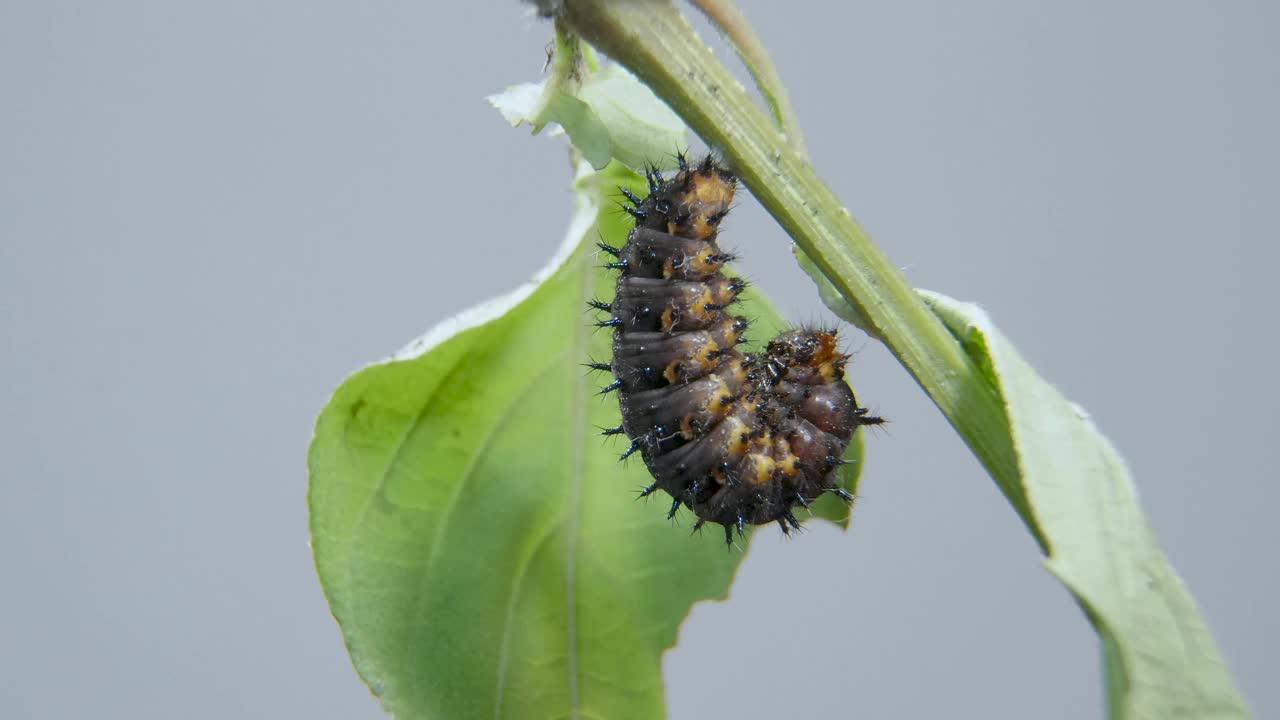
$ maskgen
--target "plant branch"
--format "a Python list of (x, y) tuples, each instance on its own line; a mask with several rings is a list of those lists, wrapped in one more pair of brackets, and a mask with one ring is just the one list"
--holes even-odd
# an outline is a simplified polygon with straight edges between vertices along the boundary
[(727, 37), (754, 80), (769, 109), (775, 123), (793, 148), (801, 157), (805, 157), (806, 152), (798, 120), (780, 76), (765, 47), (733, 0), (688, 0), (697, 8)]
[(723, 65), (718, 62), (676, 8), (666, 0), (563, 0), (561, 16), (580, 36), (638, 76), (711, 146), (719, 150), (757, 198), (843, 296), (867, 321), (868, 329), (889, 348), (941, 410), (1003, 490), (1044, 549), (1048, 550), (1019, 483), (1016, 457), (1008, 435), (990, 430), (1008, 425), (998, 394), (954, 337), (920, 299), (908, 281), (879, 250), (803, 157), (791, 147)]

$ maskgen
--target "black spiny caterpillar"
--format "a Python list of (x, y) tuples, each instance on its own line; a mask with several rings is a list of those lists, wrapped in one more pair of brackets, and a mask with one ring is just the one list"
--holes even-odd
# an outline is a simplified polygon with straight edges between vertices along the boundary
[(717, 227), (726, 215), (735, 192), (736, 178), (709, 157), (692, 167), (679, 155), (679, 172), (666, 180), (653, 168), (647, 172), (650, 194), (643, 200), (624, 188), (636, 225), (621, 248), (599, 245), (617, 260), (606, 266), (620, 271), (613, 302), (592, 301), (591, 306), (610, 315), (598, 325), (615, 329), (612, 363), (591, 363), (593, 369), (610, 371), (616, 379), (601, 392), (618, 392), (623, 424), (605, 431), (606, 435), (625, 434), (632, 441), (622, 458), (639, 451), (655, 481), (642, 492), (643, 497), (661, 489), (673, 498), (668, 517), (673, 517), (683, 504), (697, 515), (696, 530), (709, 521), (724, 525), (727, 544), (749, 524), (777, 522), (785, 533), (800, 526), (792, 511), (828, 491), (849, 502), (853, 498), (837, 485), (836, 470), (857, 427), (885, 422), (859, 406), (843, 377), (848, 356), (838, 352), (835, 330), (799, 329), (781, 333), (759, 354), (742, 354), (738, 349), (749, 320), (727, 313), (746, 284), (721, 272), (731, 257), (716, 246)]

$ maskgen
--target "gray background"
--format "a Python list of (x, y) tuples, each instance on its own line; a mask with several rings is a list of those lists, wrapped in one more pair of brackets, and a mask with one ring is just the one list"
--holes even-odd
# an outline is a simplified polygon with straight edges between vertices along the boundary
[[(378, 718), (381, 712), (353, 674), (313, 575), (304, 522), (304, 453), (314, 415), (346, 372), (392, 351), (440, 319), (524, 281), (560, 241), (569, 206), (563, 140), (508, 130), (481, 97), (539, 74), (550, 30), (511, 0), (487, 3), (120, 0), (115, 2), (0, 1), (0, 550), (0, 715), (17, 718)], [(1280, 716), (1273, 658), (1277, 638), (1275, 293), (1280, 109), (1280, 5), (1261, 2), (744, 2), (787, 79), (819, 171), (917, 285), (982, 302), (1035, 365), (1091, 412), (1127, 457), (1164, 548), (1192, 589), (1257, 715)], [(761, 533), (727, 603), (697, 607), (665, 665), (672, 717), (1100, 717), (1102, 703), (1095, 639), (1069, 598), (1041, 568), (1034, 544), (959, 440), (886, 351), (859, 338), (854, 381), (863, 399), (895, 421), (873, 436), (857, 522), (848, 536), (820, 527), (789, 543)], [(741, 267), (797, 321), (826, 317), (773, 222), (747, 197), (726, 230), (744, 257)], [(791, 631), (749, 640), (739, 629), (783, 614)], [(464, 271), (482, 256), (486, 273)]]

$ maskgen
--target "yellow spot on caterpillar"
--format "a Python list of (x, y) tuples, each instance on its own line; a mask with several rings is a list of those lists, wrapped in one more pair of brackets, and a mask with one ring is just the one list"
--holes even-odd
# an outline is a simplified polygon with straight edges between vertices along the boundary
[(740, 385), (746, 382), (748, 373), (741, 360), (736, 358), (729, 363), (727, 368), (736, 385)]
[(700, 216), (696, 216), (690, 220), (688, 231), (690, 235), (699, 239), (707, 239), (714, 234), (715, 230), (706, 221), (704, 217)]
[(717, 378), (718, 382), (717, 386), (711, 393), (705, 409), (708, 415), (714, 419), (718, 419), (726, 413), (731, 404), (732, 395), (723, 379)]
[(694, 173), (689, 183), (690, 187), (678, 198), (682, 204), (700, 203), (709, 206), (717, 206), (715, 212), (728, 206), (732, 201), (735, 191), (735, 185), (726, 182), (718, 173), (713, 172), (707, 175)]
[(750, 436), (747, 426), (739, 418), (730, 416), (721, 421), (725, 424), (724, 431), (730, 439), (726, 448), (730, 460), (738, 459), (747, 452)]
[(708, 310), (707, 306), (713, 304), (713, 297), (710, 289), (704, 287), (702, 292), (694, 301), (693, 306), (690, 310), (692, 315), (700, 320), (704, 321), (710, 319), (716, 311), (712, 310)]
[(793, 477), (801, 472), (800, 459), (791, 450), (789, 443), (782, 437), (777, 437), (773, 444), (774, 453), (778, 467), (785, 476)]
[(726, 305), (733, 301), (734, 295), (730, 288), (730, 283), (727, 278), (721, 278), (720, 281), (713, 285), (714, 290), (708, 288), (709, 302), (718, 305)]
[(787, 463), (784, 469), (785, 474), (788, 476), (795, 476), (801, 472), (801, 462), (798, 456), (792, 455), (787, 458)]
[(700, 368), (707, 369), (711, 367), (714, 359), (714, 354), (720, 347), (714, 340), (708, 339), (695, 354), (693, 360)]
[(695, 272), (701, 275), (708, 275), (717, 272), (723, 263), (713, 260), (714, 255), (711, 246), (700, 251), (693, 259), (691, 264)]
[(824, 362), (818, 368), (818, 372), (825, 382), (830, 383), (834, 381), (837, 377), (835, 369), (834, 363), (830, 362)]
[(676, 384), (681, 376), (680, 374), (681, 360), (677, 359), (670, 362), (663, 371), (663, 377), (671, 384)]
[(762, 485), (768, 482), (772, 479), (775, 468), (775, 461), (767, 455), (761, 454), (751, 454), (753, 476), (746, 478), (750, 483), (757, 485)]
[(661, 327), (664, 332), (669, 332), (675, 324), (676, 317), (672, 308), (668, 307), (663, 312), (661, 319)]

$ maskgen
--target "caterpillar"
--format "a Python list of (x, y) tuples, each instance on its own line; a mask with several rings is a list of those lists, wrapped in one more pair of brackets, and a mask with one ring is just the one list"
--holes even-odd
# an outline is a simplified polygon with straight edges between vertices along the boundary
[(776, 522), (786, 534), (801, 527), (793, 509), (807, 506), (825, 492), (851, 503), (853, 497), (837, 484), (836, 472), (857, 427), (886, 422), (860, 406), (843, 377), (849, 357), (838, 350), (836, 329), (806, 328), (789, 330), (772, 339), (760, 354), (739, 351), (750, 320), (729, 313), (747, 283), (723, 272), (733, 256), (717, 247), (716, 236), (735, 194), (737, 178), (709, 156), (694, 165), (678, 153), (678, 171), (667, 179), (654, 167), (645, 169), (649, 192), (643, 200), (626, 187), (620, 188), (635, 224), (621, 248), (601, 242), (597, 247), (614, 258), (604, 267), (619, 271), (613, 301), (592, 300), (589, 307), (609, 314), (596, 325), (613, 330), (613, 357), (609, 363), (588, 362), (590, 368), (611, 373), (614, 379), (600, 391), (618, 394), (622, 424), (602, 430), (605, 436), (625, 435), (630, 441), (620, 460), (639, 452), (654, 479), (640, 497), (662, 490), (671, 497), (668, 520), (684, 506), (696, 514), (695, 531), (708, 522), (723, 525), (727, 545), (748, 526)]

